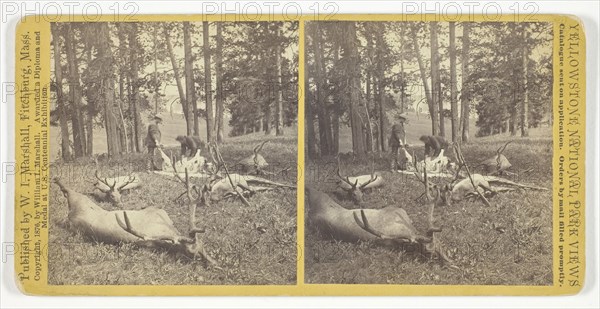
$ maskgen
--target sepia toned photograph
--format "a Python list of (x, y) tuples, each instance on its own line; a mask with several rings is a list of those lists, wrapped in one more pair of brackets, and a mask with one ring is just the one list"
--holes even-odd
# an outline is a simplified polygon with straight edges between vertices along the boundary
[(98, 22), (88, 23), (60, 22), (51, 24), (50, 151), (48, 283), (52, 285), (288, 285), (297, 283), (297, 206), (296, 199), (298, 134), (298, 21), (214, 22)]
[(306, 21), (304, 98), (306, 147), (305, 248), (305, 284), (377, 284), (547, 286), (553, 285), (553, 201), (552, 197), (553, 113), (553, 24), (545, 22), (472, 22)]

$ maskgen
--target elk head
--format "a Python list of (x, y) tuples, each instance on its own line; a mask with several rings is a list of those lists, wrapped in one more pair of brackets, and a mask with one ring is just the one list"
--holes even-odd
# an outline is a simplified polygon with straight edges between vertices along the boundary
[(116, 206), (120, 206), (122, 197), (121, 192), (123, 190), (129, 185), (139, 180), (135, 175), (132, 175), (125, 177), (124, 181), (120, 181), (123, 177), (108, 178), (104, 178), (100, 177), (98, 169), (95, 172), (95, 176), (98, 181), (96, 188), (103, 192), (107, 201)]
[(269, 166), (268, 162), (265, 159), (260, 153), (263, 147), (268, 140), (266, 140), (253, 148), (253, 154), (246, 157), (239, 162), (241, 166), (242, 171), (246, 173), (265, 174), (265, 168)]
[(341, 175), (340, 168), (340, 161), (338, 156), (338, 163), (336, 171), (338, 177), (340, 178), (341, 182), (339, 187), (342, 188), (355, 203), (361, 203), (363, 200), (363, 190), (372, 183), (378, 180), (381, 176), (374, 174), (373, 167), (369, 179), (363, 182), (361, 182), (360, 176), (352, 179), (348, 176), (344, 177)]

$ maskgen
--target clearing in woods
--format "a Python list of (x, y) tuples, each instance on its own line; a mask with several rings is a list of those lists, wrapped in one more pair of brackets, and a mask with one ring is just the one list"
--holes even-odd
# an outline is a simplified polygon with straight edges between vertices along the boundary
[[(424, 258), (410, 252), (382, 247), (369, 243), (347, 243), (331, 240), (321, 234), (306, 219), (305, 252), (306, 283), (371, 284), (436, 284), (487, 285), (552, 285), (552, 191), (517, 190), (499, 194), (489, 199), (493, 207), (486, 207), (480, 200), (455, 202), (449, 207), (445, 206), (437, 207), (435, 213), (436, 223), (444, 229), (439, 235), (442, 244), (459, 270), (441, 266), (438, 261)], [(474, 139), (462, 148), (467, 163), (473, 168), (483, 160), (495, 154), (497, 149), (509, 140), (513, 140), (504, 153), (512, 163), (514, 172), (531, 171), (509, 179), (552, 189), (552, 142), (551, 127), (531, 129), (529, 138), (512, 137), (507, 134)], [(417, 229), (424, 232), (426, 228), (427, 210), (417, 198), (424, 192), (423, 185), (412, 175), (384, 172), (385, 186), (365, 194), (363, 207), (377, 209), (392, 205), (404, 208), (413, 220)], [(332, 197), (344, 207), (350, 209), (359, 208), (353, 203), (338, 194), (335, 157), (307, 163), (306, 183), (314, 185)], [(423, 148), (417, 137), (430, 131), (430, 127), (422, 122), (431, 120), (423, 118), (407, 125), (407, 136), (408, 142), (419, 158), (423, 158)], [(344, 175), (358, 175), (371, 173), (371, 159), (356, 159), (345, 155), (340, 165)], [(375, 155), (375, 171), (389, 171), (389, 152), (382, 156)], [(348, 132), (341, 132), (340, 149), (351, 150)], [(444, 180), (434, 179), (438, 184)], [(308, 204), (305, 208), (305, 217), (308, 209)]]
[[(202, 237), (205, 247), (221, 268), (204, 268), (202, 261), (193, 261), (159, 249), (139, 248), (131, 244), (115, 245), (100, 243), (69, 230), (67, 203), (57, 186), (50, 185), (49, 283), (56, 285), (111, 285), (115, 284), (192, 285), (224, 285), (241, 284), (282, 285), (295, 283), (297, 254), (296, 237), (297, 224), (296, 191), (292, 189), (280, 189), (256, 194), (248, 199), (253, 207), (245, 207), (240, 200), (213, 202), (210, 207), (202, 206), (197, 209), (197, 226), (206, 230)], [(123, 209), (138, 209), (152, 206), (163, 208), (169, 215), (180, 232), (188, 232), (188, 207), (173, 200), (183, 191), (183, 186), (171, 178), (145, 172), (146, 165), (145, 156), (141, 154), (133, 154), (123, 158), (100, 163), (98, 168), (102, 176), (124, 175), (137, 171), (144, 186), (123, 196)], [(297, 172), (297, 135), (294, 129), (286, 127), (286, 136), (266, 136), (262, 133), (227, 139), (221, 146), (222, 155), (229, 165), (252, 153), (253, 146), (266, 139), (270, 141), (264, 145), (262, 153), (275, 171), (285, 166), (292, 167), (286, 174), (268, 178), (275, 181), (295, 185)], [(91, 194), (93, 190), (95, 164), (87, 158), (74, 163), (54, 163), (51, 167), (51, 176), (61, 178), (66, 185), (82, 193)], [(99, 203), (105, 209), (116, 209), (107, 203)]]

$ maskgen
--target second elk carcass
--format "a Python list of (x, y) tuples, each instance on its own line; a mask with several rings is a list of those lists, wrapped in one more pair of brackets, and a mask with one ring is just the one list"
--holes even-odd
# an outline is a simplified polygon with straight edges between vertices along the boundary
[(260, 144), (256, 146), (253, 150), (253, 154), (239, 161), (242, 173), (265, 174), (267, 169), (269, 165), (265, 159), (260, 153), (267, 140), (265, 140)]

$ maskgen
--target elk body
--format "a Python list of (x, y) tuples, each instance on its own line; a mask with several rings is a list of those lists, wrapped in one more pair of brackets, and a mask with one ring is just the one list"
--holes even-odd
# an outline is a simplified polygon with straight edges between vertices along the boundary
[[(309, 218), (311, 223), (315, 225), (320, 232), (334, 239), (350, 242), (379, 240), (379, 237), (362, 228), (356, 221), (355, 216), (360, 215), (361, 210), (350, 210), (342, 207), (326, 194), (314, 188), (307, 187), (307, 193), (309, 208)], [(382, 209), (365, 209), (363, 210), (371, 225), (376, 227), (384, 234), (411, 241), (415, 241), (422, 238), (413, 226), (412, 221), (404, 209), (393, 206), (389, 206)]]
[[(439, 256), (443, 262), (451, 262), (444, 252), (436, 236), (436, 232), (441, 232), (441, 228), (434, 227), (434, 214), (435, 206), (443, 202), (442, 195), (438, 186), (429, 183), (426, 168), (422, 175), (416, 164), (416, 158), (414, 158), (415, 174), (418, 180), (424, 184), (425, 190), (426, 207), (428, 208), (428, 228), (426, 234), (422, 234), (415, 228), (411, 219), (403, 208), (390, 206), (380, 209), (369, 209), (349, 210), (342, 207), (325, 194), (308, 186), (307, 193), (309, 204), (309, 219), (319, 230), (335, 239), (352, 242), (364, 240), (379, 240), (387, 244), (416, 243), (422, 247), (421, 252), (431, 256)], [(434, 187), (435, 192), (431, 192)]]
[(97, 180), (95, 187), (105, 195), (105, 199), (111, 203), (116, 206), (120, 206), (122, 201), (122, 197), (121, 192), (124, 191), (140, 187), (141, 183), (139, 178), (137, 175), (133, 174), (129, 176), (121, 176), (110, 178), (104, 178), (100, 177), (99, 173), (96, 169), (95, 176)]
[(204, 192), (208, 194), (211, 201), (218, 201), (222, 199), (236, 195), (237, 192), (244, 193), (251, 193), (259, 191), (266, 191), (272, 189), (272, 187), (255, 186), (258, 185), (267, 185), (282, 188), (286, 188), (295, 189), (295, 186), (288, 185), (249, 175), (229, 174), (229, 177), (226, 176), (216, 175), (212, 177), (204, 188)]
[[(514, 188), (530, 189), (544, 191), (549, 190), (546, 188), (519, 183), (506, 179), (500, 177), (477, 174), (472, 174), (471, 176), (472, 180), (468, 177), (461, 180), (449, 186), (451, 189), (451, 197), (453, 201), (458, 201), (475, 194), (495, 194), (499, 192), (510, 191), (514, 190)], [(502, 187), (504, 186), (511, 186), (509, 187)]]
[(113, 244), (122, 243), (134, 243), (146, 247), (159, 247), (174, 249), (191, 257), (202, 256), (208, 261), (212, 261), (198, 242), (197, 234), (192, 238), (184, 236), (175, 228), (172, 221), (164, 210), (152, 207), (140, 210), (108, 211), (97, 205), (87, 196), (65, 186), (60, 180), (56, 179), (55, 182), (66, 197), (69, 208), (68, 219), (72, 229), (80, 232), (85, 236), (101, 242)]
[(183, 171), (187, 169), (189, 173), (195, 173), (200, 171), (204, 168), (207, 163), (206, 158), (201, 155), (199, 150), (195, 152), (194, 156), (190, 157), (183, 156), (180, 160), (176, 161), (174, 158), (170, 158), (161, 148), (158, 148), (161, 157), (163, 161), (162, 171), (169, 172), (175, 168), (175, 169), (179, 171)]

